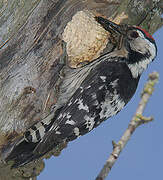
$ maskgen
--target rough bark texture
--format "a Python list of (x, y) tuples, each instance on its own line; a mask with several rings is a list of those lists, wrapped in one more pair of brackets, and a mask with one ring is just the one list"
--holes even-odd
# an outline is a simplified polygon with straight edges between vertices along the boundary
[[(19, 136), (30, 126), (35, 122), (40, 120), (51, 111), (57, 99), (57, 90), (60, 79), (59, 73), (62, 67), (59, 62), (64, 52), (62, 48), (62, 40), (69, 35), (64, 34), (70, 20), (74, 31), (74, 35), (77, 39), (76, 33), (82, 31), (82, 28), (75, 30), (78, 26), (72, 23), (78, 13), (80, 25), (80, 11), (84, 12), (84, 15), (91, 19), (95, 15), (102, 15), (113, 20), (118, 23), (140, 24), (152, 34), (163, 24), (161, 17), (163, 2), (158, 0), (117, 0), (115, 1), (109, 0), (37, 0), (1, 0), (0, 3), (0, 147), (2, 147)], [(42, 161), (38, 161), (37, 165), (34, 163), (26, 167), (15, 170), (10, 170), (10, 167), (2, 163), (0, 166), (0, 179), (4, 180), (19, 179), (36, 176), (40, 173), (44, 166)], [(86, 46), (93, 47), (85, 56), (85, 49), (80, 57), (75, 56), (75, 62), (71, 55), (68, 56), (70, 65), (72, 61), (76, 63), (75, 68), (79, 64), (87, 59), (90, 61), (101, 54), (112, 49), (112, 45), (108, 41), (109, 36), (100, 30), (104, 37), (103, 41), (105, 45), (108, 44), (105, 49), (99, 43), (99, 32), (97, 31), (96, 41), (89, 42)], [(59, 154), (60, 150), (66, 146), (64, 145), (55, 149), (55, 154)], [(74, 49), (71, 49), (74, 54), (78, 54), (78, 46), (74, 45)], [(81, 33), (80, 37), (84, 42), (88, 42), (85, 36)], [(72, 38), (64, 40), (73, 46)], [(91, 24), (94, 28), (94, 22), (88, 20), (86, 23)], [(83, 28), (87, 29), (87, 24)], [(93, 28), (89, 28), (88, 33)], [(67, 51), (71, 50), (67, 46)]]

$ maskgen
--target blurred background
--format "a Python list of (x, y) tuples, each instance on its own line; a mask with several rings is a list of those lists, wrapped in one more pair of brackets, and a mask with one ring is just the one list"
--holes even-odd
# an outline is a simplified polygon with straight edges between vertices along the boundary
[(59, 157), (53, 157), (49, 160), (45, 160), (45, 170), (38, 176), (38, 180), (46, 180), (44, 179), (53, 180), (94, 180), (106, 161), (112, 150), (112, 140), (117, 142), (128, 126), (128, 124), (135, 112), (140, 99), (140, 95), (144, 85), (148, 77), (148, 74), (154, 71), (158, 71), (160, 75), (159, 83), (157, 84), (154, 92), (148, 104), (144, 113), (144, 116), (153, 116), (154, 120), (153, 122), (140, 126), (133, 135), (131, 139), (121, 154), (106, 180), (116, 180), (120, 179), (131, 180), (146, 179), (151, 180), (155, 179), (159, 180), (163, 179), (163, 140), (162, 142), (163, 134), (163, 85), (162, 81), (163, 67), (163, 28), (160, 28), (153, 36), (156, 41), (158, 49), (158, 55), (154, 62), (148, 67), (147, 71), (143, 73), (138, 88), (134, 97), (120, 113), (106, 121), (90, 133), (74, 141), (69, 143), (67, 148), (63, 150)]

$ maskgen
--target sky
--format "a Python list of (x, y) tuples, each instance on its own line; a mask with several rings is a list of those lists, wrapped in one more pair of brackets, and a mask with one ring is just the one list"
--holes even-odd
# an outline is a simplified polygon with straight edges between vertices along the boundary
[(143, 74), (139, 83), (136, 93), (132, 99), (120, 113), (104, 122), (98, 127), (86, 135), (81, 137), (76, 140), (69, 143), (67, 148), (63, 150), (59, 157), (52, 157), (48, 160), (45, 160), (45, 170), (38, 176), (38, 180), (94, 180), (106, 161), (112, 151), (112, 140), (118, 142), (118, 141), (128, 126), (128, 124), (134, 114), (140, 99), (140, 94), (147, 79), (149, 73), (155, 71), (159, 72), (160, 76), (159, 83), (156, 85), (155, 90), (146, 107), (144, 114), (144, 116), (154, 116), (154, 121), (144, 125), (140, 126), (132, 136), (130, 140), (118, 158), (106, 180), (117, 180), (121, 179), (130, 180), (144, 180), (146, 179), (151, 180), (155, 179), (159, 180), (163, 179), (163, 143), (162, 139), (163, 135), (163, 108), (162, 110), (163, 102), (163, 85), (162, 81), (163, 73), (163, 28), (160, 28), (153, 36), (156, 41), (158, 49), (158, 54), (155, 60)]

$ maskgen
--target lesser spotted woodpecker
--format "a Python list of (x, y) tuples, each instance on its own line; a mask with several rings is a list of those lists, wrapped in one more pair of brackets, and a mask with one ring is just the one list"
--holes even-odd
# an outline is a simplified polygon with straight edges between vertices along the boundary
[(10, 155), (4, 160), (8, 161), (13, 159), (15, 163), (12, 167), (18, 167), (38, 158), (54, 148), (54, 147), (63, 142), (68, 142), (73, 140), (82, 135), (87, 133), (99, 125), (100, 123), (116, 114), (127, 104), (134, 94), (136, 90), (140, 76), (147, 67), (150, 62), (152, 62), (156, 55), (157, 51), (156, 45), (154, 40), (150, 34), (141, 28), (139, 27), (127, 25), (118, 25), (108, 20), (101, 17), (95, 17), (96, 21), (102, 25), (107, 31), (113, 31), (119, 34), (121, 38), (121, 44), (113, 52), (107, 53), (81, 68), (73, 69), (67, 66), (64, 70), (65, 76), (61, 85), (60, 84), (60, 89), (58, 103), (53, 113), (52, 113), (44, 119), (30, 127), (24, 134), (25, 135), (10, 147)]

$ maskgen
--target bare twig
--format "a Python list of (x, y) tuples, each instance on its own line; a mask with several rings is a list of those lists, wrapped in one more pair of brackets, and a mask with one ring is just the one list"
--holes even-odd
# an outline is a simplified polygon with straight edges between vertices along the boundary
[(104, 180), (107, 176), (111, 169), (114, 164), (119, 156), (121, 152), (130, 138), (132, 134), (136, 129), (139, 125), (152, 121), (154, 119), (151, 117), (145, 117), (142, 115), (146, 106), (147, 103), (154, 90), (154, 87), (157, 82), (158, 82), (159, 74), (156, 72), (152, 72), (154, 73), (149, 74), (149, 78), (147, 82), (144, 87), (143, 91), (141, 95), (141, 99), (139, 103), (138, 107), (135, 114), (130, 122), (128, 127), (117, 144), (114, 141), (112, 142), (113, 146), (113, 150), (106, 162), (104, 166), (97, 177), (96, 180)]

